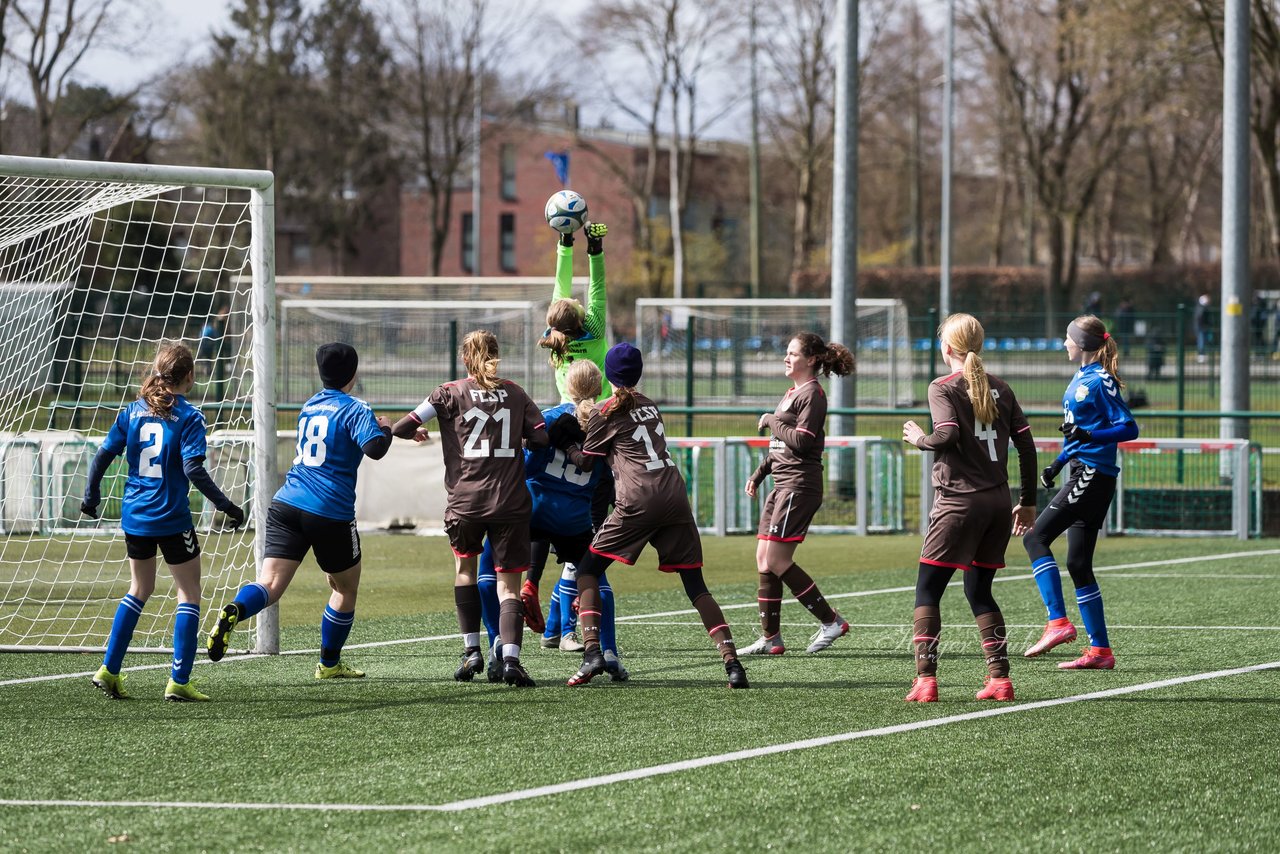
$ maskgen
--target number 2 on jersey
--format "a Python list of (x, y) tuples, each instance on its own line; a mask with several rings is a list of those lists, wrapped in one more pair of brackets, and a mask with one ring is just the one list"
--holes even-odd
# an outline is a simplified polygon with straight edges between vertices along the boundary
[(143, 423), (139, 429), (139, 440), (152, 443), (140, 448), (139, 459), (139, 477), (163, 479), (163, 468), (157, 461), (162, 451), (164, 434), (162, 425), (156, 423)]
[[(675, 465), (664, 448), (661, 457), (657, 452), (647, 425), (642, 424), (633, 431), (631, 438), (643, 442), (650, 459), (645, 464), (646, 470), (651, 471), (657, 470), (667, 466)], [(659, 421), (654, 429), (655, 433), (660, 436), (665, 436), (664, 425)]]

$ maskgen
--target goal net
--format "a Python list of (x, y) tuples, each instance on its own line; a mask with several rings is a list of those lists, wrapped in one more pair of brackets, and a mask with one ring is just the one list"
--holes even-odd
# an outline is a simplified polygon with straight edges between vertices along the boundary
[[(692, 401), (700, 405), (757, 405), (773, 409), (786, 386), (781, 363), (789, 340), (800, 331), (813, 331), (830, 341), (832, 303), (831, 299), (641, 299), (636, 300), (636, 344), (645, 357), (645, 392), (660, 403), (679, 404)], [(856, 341), (840, 341), (857, 353), (855, 406), (902, 406), (914, 404), (913, 367), (905, 303), (890, 299), (857, 299)]]
[[(97, 650), (106, 644), (117, 603), (129, 588), (130, 570), (119, 520), (128, 466), (122, 454), (107, 472), (98, 521), (78, 513), (90, 463), (119, 409), (136, 399), (161, 339), (184, 340), (196, 355), (196, 384), (187, 398), (204, 413), (209, 427), (206, 466), (226, 493), (250, 509), (250, 529), (265, 519), (265, 502), (253, 500), (275, 480), (255, 474), (275, 471), (274, 338), (272, 175), (266, 172), (0, 157), (0, 649)], [(202, 548), (204, 632), (213, 626), (214, 608), (257, 573), (253, 532), (224, 530), (224, 521), (194, 489), (190, 501)], [(169, 650), (176, 601), (172, 581), (161, 565), (155, 590), (138, 623), (130, 650)], [(274, 609), (242, 636), (263, 651), (277, 651)]]

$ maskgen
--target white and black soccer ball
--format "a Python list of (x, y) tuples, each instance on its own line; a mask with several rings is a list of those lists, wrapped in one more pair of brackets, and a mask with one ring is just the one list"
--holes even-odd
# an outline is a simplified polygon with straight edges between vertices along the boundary
[(562, 190), (553, 194), (548, 200), (545, 207), (546, 222), (555, 230), (563, 234), (569, 234), (583, 227), (585, 223), (588, 209), (586, 201), (582, 196), (571, 190)]

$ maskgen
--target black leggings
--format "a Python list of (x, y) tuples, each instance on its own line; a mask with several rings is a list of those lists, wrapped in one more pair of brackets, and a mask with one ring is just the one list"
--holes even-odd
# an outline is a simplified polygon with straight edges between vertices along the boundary
[[(1000, 610), (993, 596), (992, 587), (996, 570), (976, 567), (972, 567), (964, 572), (963, 587), (974, 617)], [(956, 571), (956, 568), (939, 566), (922, 562), (919, 566), (916, 594), (915, 607), (930, 606), (938, 606), (948, 584)]]
[(1076, 589), (1096, 584), (1093, 568), (1093, 557), (1099, 532), (1105, 519), (1115, 493), (1116, 478), (1102, 474), (1092, 467), (1073, 461), (1070, 476), (1044, 512), (1040, 514), (1032, 530), (1024, 536), (1023, 543), (1031, 562), (1052, 556), (1051, 545), (1064, 531), (1067, 536), (1067, 568)]
[[(701, 567), (678, 571), (676, 574), (680, 577), (687, 596), (692, 603), (701, 595), (709, 592), (704, 577)], [(579, 578), (584, 575), (599, 578), (614, 560), (588, 550), (577, 565)]]

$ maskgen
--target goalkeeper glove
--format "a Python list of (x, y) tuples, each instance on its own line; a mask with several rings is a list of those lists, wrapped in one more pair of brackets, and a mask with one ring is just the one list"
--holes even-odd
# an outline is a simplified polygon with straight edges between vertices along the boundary
[(82, 502), (79, 509), (81, 513), (91, 518), (95, 519), (99, 518), (98, 503), (96, 502), (91, 503), (87, 500)]
[(564, 451), (575, 444), (579, 444), (585, 440), (585, 434), (574, 415), (570, 413), (565, 413), (560, 416), (546, 428), (550, 440), (553, 446)]
[(606, 224), (593, 222), (588, 224), (585, 229), (587, 236), (587, 251), (588, 255), (597, 255), (602, 253), (603, 249), (603, 238), (606, 236), (608, 228)]
[(1065, 465), (1065, 461), (1056, 458), (1052, 463), (1043, 470), (1040, 476), (1040, 483), (1046, 489), (1051, 491), (1054, 487), (1054, 481), (1061, 468)]
[(574, 239), (572, 233), (561, 233), (559, 239), (560, 246), (571, 247), (574, 245)]
[(1071, 423), (1063, 423), (1059, 429), (1060, 431), (1068, 441), (1077, 441), (1082, 443), (1086, 443), (1092, 441), (1092, 433), (1088, 430)]
[(245, 511), (238, 505), (232, 503), (229, 507), (222, 508), (222, 511), (231, 523), (232, 530), (237, 529), (244, 524), (246, 517)]

